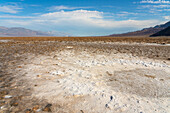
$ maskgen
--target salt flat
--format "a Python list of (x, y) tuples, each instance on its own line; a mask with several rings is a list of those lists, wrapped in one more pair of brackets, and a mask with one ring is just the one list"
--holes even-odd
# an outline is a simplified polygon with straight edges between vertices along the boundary
[[(37, 85), (34, 89), (32, 96), (41, 99), (46, 99), (50, 103), (56, 103), (65, 106), (65, 112), (80, 112), (91, 113), (96, 112), (100, 113), (125, 112), (123, 113), (156, 112), (158, 113), (163, 112), (168, 112), (169, 110), (168, 102), (169, 96), (169, 89), (170, 83), (169, 79), (170, 71), (170, 65), (159, 60), (155, 60), (142, 57), (135, 57), (130, 54), (115, 53), (97, 52), (97, 49), (93, 48), (88, 49), (84, 47), (74, 48), (74, 46), (66, 46), (60, 50), (53, 52), (49, 56), (40, 55), (28, 60), (28, 64), (23, 66), (26, 73), (27, 71), (26, 79), (32, 83)], [(93, 53), (90, 51), (94, 51)]]
[(170, 96), (169, 89), (170, 84), (169, 80), (170, 74), (170, 63), (169, 59), (170, 51), (169, 45), (165, 44), (164, 45), (143, 43), (123, 43), (117, 42), (109, 43), (100, 41), (96, 42), (56, 41), (10, 41), (8, 42), (1, 42), (0, 46), (1, 60), (0, 65), (1, 81), (1, 95), (2, 101), (0, 107), (0, 111), (5, 112), (39, 112), (44, 113), (46, 112), (61, 113), (65, 112), (70, 113), (135, 113), (168, 113), (170, 109), (168, 100)]

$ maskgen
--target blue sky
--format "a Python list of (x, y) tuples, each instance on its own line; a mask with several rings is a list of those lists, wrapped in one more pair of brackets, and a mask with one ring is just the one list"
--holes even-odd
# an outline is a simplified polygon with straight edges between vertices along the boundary
[(96, 36), (107, 35), (116, 33), (120, 33), (132, 31), (141, 29), (146, 27), (150, 27), (155, 25), (164, 23), (170, 20), (170, 0), (0, 0), (0, 26), (11, 27), (22, 27), (31, 29), (36, 30), (49, 32), (56, 33), (60, 32), (75, 36)]

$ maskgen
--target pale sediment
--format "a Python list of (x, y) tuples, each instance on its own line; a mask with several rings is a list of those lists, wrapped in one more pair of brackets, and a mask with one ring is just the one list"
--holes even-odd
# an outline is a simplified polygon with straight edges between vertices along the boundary
[(62, 51), (58, 50), (52, 53), (48, 56), (41, 55), (31, 60), (31, 64), (26, 65), (25, 70), (27, 73), (26, 78), (30, 81), (34, 81), (37, 85), (34, 89), (33, 96), (34, 96), (40, 99), (45, 99), (52, 103), (59, 103), (74, 111), (74, 112), (78, 112), (82, 110), (89, 113), (94, 112), (100, 112), (98, 113), (107, 112), (123, 112), (128, 113), (137, 112), (168, 112), (168, 107), (169, 87), (169, 82), (170, 68), (169, 64), (163, 62), (159, 60), (155, 60), (141, 57), (135, 57), (130, 54), (114, 53), (97, 52), (91, 53), (91, 51), (97, 51), (96, 48), (87, 48), (79, 46), (79, 48), (70, 47), (66, 47), (61, 49)]
[[(14, 74), (17, 82), (22, 80), (25, 81), (19, 89), (30, 87), (29, 96), (30, 100), (35, 98), (38, 101), (46, 100), (42, 104), (48, 103), (52, 103), (51, 112), (68, 112), (101, 113), (106, 112), (111, 113), (116, 112), (133, 113), (146, 112), (153, 113), (168, 112), (169, 108), (168, 104), (169, 92), (170, 63), (167, 59), (170, 50), (169, 46), (153, 46), (148, 45), (148, 48), (140, 44), (133, 45), (129, 44), (125, 45), (117, 44), (109, 44), (91, 43), (55, 42), (37, 42), (36, 45), (32, 42), (22, 43), (12, 46), (17, 46), (19, 52), (24, 54), (24, 60), (19, 63), (17, 69), (13, 69), (16, 73)], [(38, 112), (42, 112), (44, 108), (40, 108)], [(27, 52), (23, 52), (23, 49), (27, 48)], [(16, 57), (21, 55), (23, 54), (15, 54)], [(162, 50), (162, 54), (158, 53)], [(10, 68), (8, 72), (12, 71)], [(32, 53), (28, 52), (28, 51), (32, 51)]]

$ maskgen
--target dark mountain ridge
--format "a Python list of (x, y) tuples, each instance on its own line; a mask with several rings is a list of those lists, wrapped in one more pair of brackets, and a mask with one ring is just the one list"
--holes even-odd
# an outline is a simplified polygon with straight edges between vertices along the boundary
[(112, 37), (116, 36), (114, 37), (119, 36), (149, 36), (158, 32), (170, 26), (170, 21), (164, 24), (154, 26), (156, 27), (145, 28), (141, 30), (132, 32), (125, 33), (119, 34), (114, 34), (108, 36), (114, 36)]
[(160, 36), (170, 36), (170, 26), (152, 35), (151, 36), (151, 37)]

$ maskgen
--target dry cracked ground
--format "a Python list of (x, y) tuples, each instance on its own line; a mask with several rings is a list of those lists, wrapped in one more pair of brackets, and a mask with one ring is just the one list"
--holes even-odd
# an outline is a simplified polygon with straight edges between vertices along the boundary
[(0, 41), (0, 113), (43, 113), (47, 112), (60, 113), (166, 113), (170, 112), (170, 101), (169, 103), (170, 95), (170, 48), (169, 44), (134, 43), (112, 42), (87, 42), (65, 41), (32, 41), (10, 40), (3, 40)]

